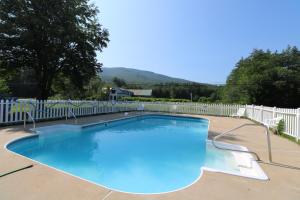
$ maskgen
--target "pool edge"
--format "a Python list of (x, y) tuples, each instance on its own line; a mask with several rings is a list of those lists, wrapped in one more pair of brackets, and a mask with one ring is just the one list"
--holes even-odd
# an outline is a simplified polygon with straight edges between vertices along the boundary
[[(13, 154), (31, 161), (35, 163), (35, 164), (39, 164), (41, 165), (70, 176), (73, 177), (77, 178), (84, 181), (106, 189), (109, 190), (122, 193), (140, 195), (154, 195), (165, 194), (180, 191), (189, 188), (200, 180), (205, 170), (206, 171), (211, 172), (215, 172), (232, 175), (241, 177), (246, 178), (256, 179), (256, 178), (251, 177), (247, 177), (233, 173), (225, 172), (227, 171), (217, 170), (205, 167), (201, 167), (199, 170), (200, 172), (198, 177), (190, 184), (184, 187), (174, 190), (166, 192), (154, 193), (139, 193), (129, 192), (113, 189), (92, 181), (86, 179), (72, 174), (67, 172), (51, 166), (40, 162), (30, 158), (17, 153), (8, 149), (7, 146), (11, 144), (20, 140), (32, 137), (36, 137), (40, 133), (35, 133), (35, 134), (23, 136), (13, 139), (5, 143), (4, 148), (6, 151)], [(73, 125), (62, 123), (63, 124), (51, 125), (49, 126), (65, 126), (63, 125), (72, 126), (85, 127), (97, 125), (112, 122), (129, 119), (136, 118), (143, 116), (152, 116), (150, 115), (159, 116), (169, 116), (185, 118), (202, 119), (204, 119), (208, 121), (208, 123), (207, 130), (209, 134), (210, 120), (204, 116), (190, 116), (171, 114), (166, 113), (166, 114), (162, 113), (156, 114), (145, 114), (119, 118), (117, 119), (107, 120), (99, 122), (87, 124), (79, 125)], [(248, 150), (247, 147), (241, 146), (242, 145), (233, 144), (222, 142), (215, 142), (221, 144), (225, 144), (232, 147), (239, 147), (243, 149)], [(50, 127), (48, 126), (42, 126), (44, 127), (39, 127), (41, 128)], [(260, 167), (256, 161), (254, 162)], [(258, 179), (259, 180), (265, 180), (263, 179)], [(208, 140), (206, 141), (212, 141), (210, 140), (206, 139)], [(265, 179), (268, 180), (270, 179)]]

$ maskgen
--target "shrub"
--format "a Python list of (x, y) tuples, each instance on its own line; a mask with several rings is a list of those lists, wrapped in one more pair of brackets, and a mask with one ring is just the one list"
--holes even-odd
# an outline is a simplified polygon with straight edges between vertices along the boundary
[(282, 135), (284, 134), (284, 130), (285, 126), (284, 120), (280, 120), (277, 126), (277, 134)]

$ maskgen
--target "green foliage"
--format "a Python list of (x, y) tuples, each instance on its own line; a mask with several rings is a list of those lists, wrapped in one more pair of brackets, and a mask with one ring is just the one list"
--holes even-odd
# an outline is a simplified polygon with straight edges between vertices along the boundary
[[(144, 87), (142, 85), (134, 84), (126, 84), (126, 88), (129, 89), (143, 89)], [(146, 88), (149, 88), (147, 85)]]
[(2, 62), (0, 60), (0, 74), (1, 74), (0, 79), (0, 96), (3, 95), (3, 96), (9, 93), (10, 92), (7, 82), (7, 77), (4, 75), (6, 75), (3, 70), (1, 70), (2, 69), (1, 64), (2, 66)]
[(298, 144), (299, 146), (300, 144), (300, 140), (297, 141), (297, 138), (290, 135), (284, 134), (284, 132), (281, 136), (284, 138), (288, 139), (289, 140)]
[(210, 97), (200, 97), (198, 100), (198, 102), (204, 103), (208, 103), (219, 102)]
[(96, 61), (96, 51), (100, 51), (107, 46), (108, 40), (108, 31), (102, 27), (97, 18), (98, 10), (94, 5), (89, 5), (87, 0), (66, 1), (58, 0), (44, 1), (46, 0), (0, 0), (0, 61), (2, 61), (1, 68), (7, 73), (15, 75), (14, 79), (18, 79), (18, 76), (28, 71), (32, 72), (33, 80), (37, 87), (37, 98), (42, 99), (47, 99), (51, 93), (52, 86), (55, 78), (60, 75), (65, 77), (73, 84), (77, 91), (82, 90), (84, 85), (101, 70), (101, 64)]
[(3, 94), (8, 94), (9, 92), (9, 88), (7, 84), (6, 80), (0, 78), (0, 95)]
[(96, 76), (97, 77), (92, 78), (87, 86), (85, 86), (85, 99), (92, 100), (107, 100), (108, 98), (108, 94), (110, 93), (106, 92), (110, 90), (103, 90), (104, 86), (105, 86), (103, 82), (102, 83), (100, 78)]
[(284, 134), (285, 125), (284, 120), (280, 120), (277, 126), (277, 134), (282, 135)]
[(252, 53), (249, 57), (240, 60), (229, 76), (222, 92), (222, 100), (226, 103), (254, 104), (259, 105), (287, 107), (300, 107), (300, 51), (295, 47), (289, 47), (280, 53), (276, 52), (272, 53), (271, 51), (255, 50)]
[(61, 73), (54, 78), (53, 83), (51, 90), (52, 92), (51, 98), (52, 100), (54, 96), (55, 97), (59, 99), (83, 99), (85, 94), (83, 88), (77, 88), (72, 82), (69, 77), (66, 77)]
[(125, 87), (127, 85), (125, 81), (124, 80), (117, 77), (114, 77), (112, 81), (113, 81), (114, 84), (118, 87)]
[(80, 90), (73, 85), (68, 78), (64, 77), (60, 77), (58, 76), (55, 80), (52, 88), (54, 95), (49, 98), (54, 99), (76, 99), (97, 100), (104, 100), (108, 99), (108, 93), (109, 89), (103, 90), (106, 86), (101, 80), (98, 76), (92, 77), (88, 83), (88, 84), (81, 89)]
[(158, 98), (164, 98), (181, 99), (185, 99), (190, 100), (191, 98), (191, 94), (192, 92), (193, 101), (198, 101), (200, 97), (210, 98), (211, 101), (216, 101), (219, 97), (218, 93), (217, 88), (218, 87), (210, 85), (198, 84), (194, 83), (188, 84), (170, 83), (172, 84), (160, 84), (152, 86), (153, 91), (152, 93), (153, 97)]
[(134, 101), (149, 102), (158, 102), (156, 101), (163, 102), (191, 102), (188, 100), (184, 99), (180, 99), (164, 98), (157, 98), (141, 97), (124, 97), (120, 100), (130, 101)]

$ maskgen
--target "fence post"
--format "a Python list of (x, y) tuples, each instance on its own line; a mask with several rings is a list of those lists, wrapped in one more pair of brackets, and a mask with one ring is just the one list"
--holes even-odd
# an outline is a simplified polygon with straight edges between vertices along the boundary
[(296, 141), (298, 142), (300, 138), (300, 108), (297, 109), (296, 118)]
[(22, 111), (23, 119), (23, 123), (24, 129), (26, 127), (27, 113), (27, 100), (26, 102), (22, 102), (23, 106)]
[(263, 112), (264, 106), (262, 104), (260, 110), (261, 114), (260, 112), (261, 116), (260, 120), (262, 120), (259, 122), (263, 123)]
[(66, 117), (65, 115), (66, 119), (67, 121), (68, 119), (68, 118), (70, 110), (70, 102), (69, 104), (70, 98), (69, 100), (65, 102), (67, 106)]
[(276, 107), (273, 107), (273, 118), (276, 118), (277, 114), (276, 111)]
[(3, 107), (4, 103), (4, 100), (0, 100), (0, 123), (3, 123), (4, 121), (4, 107), (3, 109), (4, 105)]

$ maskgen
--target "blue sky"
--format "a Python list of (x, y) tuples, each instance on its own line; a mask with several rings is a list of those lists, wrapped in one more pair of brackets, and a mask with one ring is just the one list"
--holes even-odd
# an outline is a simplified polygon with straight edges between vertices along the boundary
[(147, 70), (171, 76), (183, 78), (199, 82), (214, 83), (224, 83), (227, 77), (239, 59), (248, 56), (254, 48), (280, 50), (286, 48), (288, 44), (300, 47), (300, 0), (92, 0), (99, 8), (101, 12), (99, 18), (101, 22), (110, 32), (110, 44), (98, 57), (99, 61), (103, 63), (105, 67), (126, 67)]

